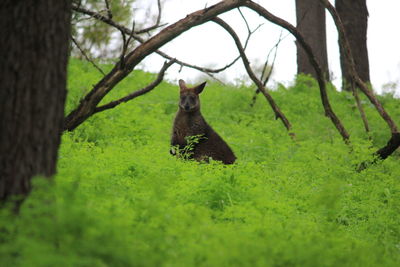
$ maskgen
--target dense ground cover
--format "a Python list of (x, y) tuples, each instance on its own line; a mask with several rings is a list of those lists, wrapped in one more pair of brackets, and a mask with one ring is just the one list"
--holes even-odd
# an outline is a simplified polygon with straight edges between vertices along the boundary
[[(329, 90), (334, 109), (352, 135), (352, 151), (345, 145), (331, 123), (323, 114), (316, 83), (306, 77), (299, 77), (295, 84), (288, 88), (281, 87), (272, 94), (293, 125), (297, 141), (291, 141), (280, 121), (276, 121), (266, 101), (260, 95), (254, 108), (249, 107), (253, 93), (253, 88), (225, 86), (214, 83), (209, 84), (201, 95), (203, 115), (232, 148), (238, 157), (237, 163), (232, 166), (224, 166), (215, 161), (208, 164), (179, 160), (169, 155), (169, 141), (173, 118), (177, 109), (178, 85), (163, 83), (152, 92), (114, 109), (97, 114), (71, 133), (65, 133), (59, 155), (58, 174), (51, 184), (36, 178), (33, 192), (22, 208), (18, 218), (2, 210), (0, 216), (0, 266), (273, 266), (398, 266), (400, 259), (400, 167), (398, 154), (359, 173), (355, 171), (355, 165), (371, 157), (371, 153), (388, 140), (389, 134), (387, 127), (367, 101), (363, 101), (372, 130), (372, 141), (368, 141), (351, 94)], [(78, 103), (79, 99), (100, 77), (89, 64), (72, 59), (69, 70), (69, 92), (66, 113)], [(108, 101), (145, 85), (156, 76), (136, 70), (110, 94)], [(388, 95), (380, 99), (400, 125), (400, 102)]]

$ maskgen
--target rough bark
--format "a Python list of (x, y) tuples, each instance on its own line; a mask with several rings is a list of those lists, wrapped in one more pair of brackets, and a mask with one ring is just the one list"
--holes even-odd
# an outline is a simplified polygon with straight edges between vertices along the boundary
[[(360, 78), (365, 83), (370, 83), (369, 62), (367, 44), (368, 8), (367, 10), (366, 0), (336, 0), (335, 3), (337, 11), (342, 21), (346, 37), (348, 41), (354, 59), (356, 70)], [(346, 59), (345, 52), (340, 48), (340, 58), (342, 74), (342, 89), (345, 90), (351, 91), (351, 86), (353, 82), (351, 73), (345, 61)]]
[[(325, 8), (319, 1), (311, 0), (296, 0), (296, 12), (297, 30), (301, 33), (305, 40), (311, 47), (314, 53), (316, 59), (321, 67), (325, 76), (329, 81), (329, 73), (327, 52), (326, 33)], [(302, 45), (296, 42), (297, 50), (297, 73), (311, 74), (314, 78), (318, 78), (314, 68), (310, 62), (307, 54)]]
[(12, 0), (1, 0), (0, 5), (0, 139), (0, 203), (16, 195), (21, 199), (30, 192), (30, 180), (34, 175), (52, 176), (56, 170), (57, 154), (62, 130), (66, 89), (66, 70), (68, 58), (70, 27), (70, 0), (62, 0), (18, 1)]

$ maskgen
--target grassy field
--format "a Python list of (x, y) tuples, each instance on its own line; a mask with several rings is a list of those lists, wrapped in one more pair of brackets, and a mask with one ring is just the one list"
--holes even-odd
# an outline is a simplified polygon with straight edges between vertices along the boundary
[[(363, 130), (362, 122), (350, 93), (337, 93), (333, 88), (328, 88), (332, 106), (351, 134), (352, 148), (346, 146), (328, 118), (324, 117), (317, 84), (307, 77), (299, 77), (292, 87), (279, 87), (272, 95), (292, 124), (297, 140), (291, 140), (281, 122), (276, 120), (265, 99), (259, 94), (255, 107), (249, 107), (254, 89), (209, 83), (201, 96), (203, 116), (233, 149), (238, 159), (233, 166), (225, 166), (217, 162), (207, 164), (177, 159), (169, 155), (169, 144), (173, 118), (177, 109), (179, 90), (176, 84), (163, 83), (152, 92), (111, 110), (96, 114), (73, 132), (64, 134), (59, 155), (58, 174), (51, 184), (40, 178), (35, 179), (33, 192), (22, 207), (20, 216), (16, 217), (3, 209), (0, 214), (0, 266), (400, 266), (400, 174), (399, 153), (359, 173), (354, 170), (358, 163), (371, 159), (371, 153), (388, 141), (390, 131), (367, 100), (363, 100), (371, 128), (371, 142)], [(71, 60), (69, 68), (69, 91), (66, 112), (70, 111), (101, 76), (87, 63)], [(142, 87), (155, 78), (154, 74), (135, 71), (116, 88), (105, 101), (117, 98)], [(400, 101), (388, 95), (379, 97), (396, 122), (400, 124)]]

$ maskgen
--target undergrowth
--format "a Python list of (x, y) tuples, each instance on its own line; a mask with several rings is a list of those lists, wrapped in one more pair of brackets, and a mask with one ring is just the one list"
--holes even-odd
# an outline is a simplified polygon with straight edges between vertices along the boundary
[[(358, 163), (371, 159), (371, 154), (388, 141), (390, 132), (368, 101), (362, 99), (372, 131), (369, 136), (364, 132), (362, 123), (351, 94), (328, 89), (333, 108), (351, 134), (351, 147), (345, 145), (329, 120), (323, 114), (317, 83), (308, 77), (300, 76), (290, 88), (281, 87), (271, 93), (292, 124), (297, 137), (293, 142), (280, 121), (276, 121), (265, 99), (260, 94), (254, 108), (250, 107), (253, 88), (225, 86), (215, 83), (208, 84), (201, 96), (203, 116), (231, 147), (238, 158), (234, 165), (228, 167), (213, 161), (207, 164), (184, 160), (171, 156), (169, 143), (172, 123), (177, 107), (179, 90), (177, 85), (164, 82), (152, 92), (113, 109), (95, 115), (74, 131), (63, 135), (59, 156), (57, 176), (49, 183), (43, 178), (35, 178), (32, 193), (22, 206), (19, 216), (13, 216), (6, 208), (0, 211), (0, 266), (398, 266), (400, 262), (400, 166), (398, 153), (360, 173), (355, 170)], [(69, 90), (66, 113), (72, 110), (79, 100), (101, 76), (89, 64), (72, 59), (69, 68)], [(135, 71), (113, 90), (104, 102), (120, 97), (149, 83), (156, 75)], [(388, 96), (381, 96), (380, 99), (398, 124), (400, 115), (400, 101)]]

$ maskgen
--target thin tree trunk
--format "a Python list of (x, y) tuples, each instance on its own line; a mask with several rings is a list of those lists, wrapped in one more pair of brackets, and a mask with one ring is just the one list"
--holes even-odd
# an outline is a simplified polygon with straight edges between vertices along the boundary
[[(296, 13), (297, 29), (302, 35), (307, 43), (311, 46), (317, 61), (321, 67), (326, 79), (329, 80), (329, 72), (327, 52), (326, 33), (325, 8), (319, 1), (311, 0), (296, 0)], [(297, 52), (297, 67), (298, 65), (297, 73), (311, 74), (315, 79), (317, 76), (314, 68), (310, 62), (307, 54), (301, 45), (296, 40)]]
[[(369, 62), (367, 44), (368, 9), (367, 9), (366, 0), (336, 0), (335, 5), (336, 5), (336, 9), (342, 21), (344, 28), (354, 59), (356, 70), (359, 76), (364, 83), (370, 83)], [(342, 89), (344, 90), (351, 91), (351, 84), (353, 83), (349, 68), (345, 61), (346, 59), (345, 52), (340, 48), (340, 56), (342, 75)]]
[(54, 174), (56, 170), (57, 155), (63, 123), (65, 98), (66, 94), (66, 69), (68, 58), (71, 8), (69, 0), (28, 0), (24, 1), (6, 0), (1, 0), (0, 5), (0, 138), (0, 202), (7, 200), (12, 196), (19, 196), (19, 201), (30, 192), (31, 184), (31, 178), (36, 175), (50, 176)]

